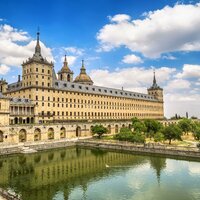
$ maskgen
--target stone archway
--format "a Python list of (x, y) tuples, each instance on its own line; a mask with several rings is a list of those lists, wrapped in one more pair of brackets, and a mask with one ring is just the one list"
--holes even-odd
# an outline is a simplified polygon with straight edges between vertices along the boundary
[(30, 119), (31, 118), (27, 117), (26, 122), (28, 125), (30, 123)]
[(65, 127), (62, 127), (60, 130), (60, 138), (66, 138), (66, 131)]
[(26, 142), (27, 138), (27, 134), (25, 129), (21, 129), (19, 132), (19, 142)]
[(117, 125), (115, 125), (115, 133), (117, 134), (119, 131), (119, 126)]
[(48, 131), (48, 138), (49, 140), (54, 139), (54, 129), (53, 128), (49, 128)]
[(32, 116), (31, 118), (31, 122), (33, 125), (34, 121), (34, 118)]
[(108, 130), (108, 134), (111, 134), (111, 125), (108, 125), (107, 128)]
[(34, 132), (34, 141), (40, 141), (41, 139), (41, 130), (38, 128), (36, 128)]
[(22, 124), (23, 120), (21, 116), (19, 119), (19, 124)]
[(81, 135), (81, 127), (79, 125), (76, 129), (76, 137), (80, 137)]
[(0, 131), (0, 142), (3, 142), (3, 133), (4, 132)]
[(18, 124), (18, 118), (16, 116), (14, 119), (14, 124)]
[(122, 128), (125, 128), (125, 124), (122, 124)]

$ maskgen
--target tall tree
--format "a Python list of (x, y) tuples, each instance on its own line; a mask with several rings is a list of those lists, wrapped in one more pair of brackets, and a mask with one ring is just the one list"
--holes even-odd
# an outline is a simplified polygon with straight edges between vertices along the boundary
[(162, 124), (158, 121), (153, 119), (145, 119), (144, 122), (145, 125), (147, 130), (146, 129), (147, 136), (151, 138), (151, 137), (155, 137), (153, 136), (163, 128)]
[(188, 132), (192, 131), (192, 123), (191, 119), (184, 118), (182, 119), (178, 122), (178, 125), (182, 131), (186, 134), (188, 134)]
[(179, 126), (172, 124), (164, 128), (162, 132), (163, 132), (163, 133), (165, 140), (169, 140), (169, 144), (171, 144), (171, 141), (174, 140), (183, 140), (181, 139), (182, 133), (182, 131), (179, 127)]

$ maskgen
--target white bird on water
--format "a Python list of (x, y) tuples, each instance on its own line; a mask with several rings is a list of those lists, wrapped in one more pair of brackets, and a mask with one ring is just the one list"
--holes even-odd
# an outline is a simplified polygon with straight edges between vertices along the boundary
[(106, 164), (105, 163), (106, 168), (109, 168), (110, 166)]

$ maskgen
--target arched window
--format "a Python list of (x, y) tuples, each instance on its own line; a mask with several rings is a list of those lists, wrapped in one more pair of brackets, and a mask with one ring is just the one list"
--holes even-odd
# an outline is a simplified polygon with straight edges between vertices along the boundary
[(60, 130), (60, 138), (66, 138), (66, 130), (63, 126)]
[(19, 132), (19, 142), (26, 142), (27, 136), (26, 130), (25, 129), (21, 129)]
[(38, 128), (36, 128), (34, 132), (34, 141), (40, 141), (41, 139), (41, 130)]
[(3, 142), (3, 133), (4, 132), (0, 131), (0, 142)]
[(76, 137), (80, 137), (81, 135), (81, 127), (78, 126), (76, 129)]
[(48, 131), (48, 138), (49, 140), (54, 139), (54, 129), (53, 128), (49, 128)]

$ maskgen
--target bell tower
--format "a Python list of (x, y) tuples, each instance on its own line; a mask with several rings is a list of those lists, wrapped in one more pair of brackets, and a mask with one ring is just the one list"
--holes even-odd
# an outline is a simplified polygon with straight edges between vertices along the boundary
[(71, 71), (68, 65), (66, 54), (65, 56), (62, 69), (58, 72), (58, 79), (62, 81), (72, 82), (73, 80), (73, 71)]
[(158, 86), (156, 80), (155, 71), (152, 73), (154, 74), (153, 77), (153, 83), (151, 87), (147, 89), (149, 95), (154, 96), (154, 98), (155, 98), (161, 102), (163, 102), (163, 89)]
[(53, 74), (53, 63), (46, 60), (46, 58), (43, 58), (42, 53), (41, 55), (40, 38), (39, 39), (40, 34), (38, 30), (37, 35), (37, 39), (35, 48), (35, 52), (32, 57), (25, 61), (22, 65), (23, 70), (22, 73), (22, 87), (38, 86), (41, 87), (52, 87), (53, 82), (52, 78)]

